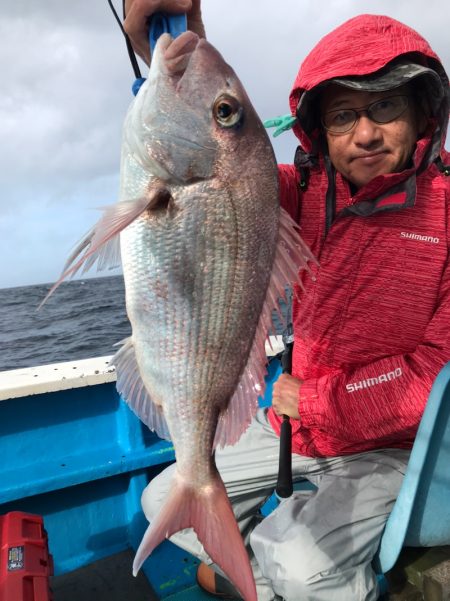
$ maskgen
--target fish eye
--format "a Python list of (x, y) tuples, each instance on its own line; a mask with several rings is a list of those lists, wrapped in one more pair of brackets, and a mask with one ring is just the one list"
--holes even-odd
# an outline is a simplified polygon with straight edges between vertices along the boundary
[(213, 115), (218, 125), (225, 128), (229, 128), (238, 125), (242, 119), (243, 108), (235, 98), (227, 95), (222, 95), (214, 101), (213, 110)]

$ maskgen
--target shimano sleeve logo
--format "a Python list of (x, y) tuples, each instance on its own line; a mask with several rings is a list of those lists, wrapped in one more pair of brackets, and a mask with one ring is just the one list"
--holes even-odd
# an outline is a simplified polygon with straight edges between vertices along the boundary
[(401, 232), (399, 237), (403, 238), (426, 242), (436, 244), (438, 244), (440, 240), (436, 237), (429, 236), (408, 232)]
[(394, 380), (402, 375), (402, 369), (399, 367), (393, 371), (380, 375), (376, 377), (370, 378), (365, 379), (358, 382), (347, 384), (346, 387), (347, 391), (351, 393), (356, 391)]

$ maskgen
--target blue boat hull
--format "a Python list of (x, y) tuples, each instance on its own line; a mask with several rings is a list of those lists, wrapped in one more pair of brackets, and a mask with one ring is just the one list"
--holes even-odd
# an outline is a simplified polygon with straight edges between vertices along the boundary
[[(66, 573), (129, 548), (136, 549), (147, 526), (140, 504), (141, 493), (154, 476), (175, 459), (172, 444), (160, 439), (143, 425), (118, 395), (113, 381), (91, 385), (34, 394), (0, 400), (0, 456), (4, 459), (0, 468), (0, 514), (21, 511), (42, 515), (49, 539), (49, 548), (54, 560), (55, 576)], [(163, 599), (184, 590), (183, 600), (194, 585), (197, 560), (167, 541), (158, 547), (144, 565), (144, 572), (158, 596)], [(280, 372), (279, 362), (275, 359), (270, 362), (265, 397), (260, 402), (264, 405), (270, 403), (273, 382)], [(195, 599), (199, 601), (199, 594), (196, 588)]]

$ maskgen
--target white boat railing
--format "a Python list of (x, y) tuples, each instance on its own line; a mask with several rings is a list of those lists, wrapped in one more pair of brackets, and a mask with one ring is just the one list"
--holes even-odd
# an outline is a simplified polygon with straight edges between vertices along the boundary
[[(100, 357), (64, 362), (0, 372), (0, 401), (32, 395), (78, 388), (112, 382), (116, 380), (115, 368), (109, 364), (112, 355)], [(283, 349), (282, 336), (270, 336), (270, 342), (266, 341), (266, 351), (268, 358), (277, 354)]]

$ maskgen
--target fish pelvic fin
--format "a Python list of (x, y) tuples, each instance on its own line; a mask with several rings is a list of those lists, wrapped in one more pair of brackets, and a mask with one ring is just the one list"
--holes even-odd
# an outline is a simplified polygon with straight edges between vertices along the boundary
[(144, 423), (161, 438), (171, 440), (170, 433), (161, 407), (153, 402), (148, 392), (142, 379), (136, 357), (132, 338), (130, 337), (117, 344), (122, 346), (113, 357), (109, 363), (115, 366), (117, 377), (116, 388), (119, 393), (132, 410), (139, 418)]
[(298, 226), (285, 210), (281, 208), (278, 239), (271, 275), (266, 296), (245, 370), (242, 374), (227, 408), (220, 414), (216, 430), (214, 442), (214, 448), (235, 444), (250, 424), (259, 406), (259, 397), (264, 396), (265, 386), (265, 377), (267, 373), (267, 359), (265, 347), (265, 343), (271, 333), (275, 333), (276, 329), (273, 323), (274, 310), (276, 311), (282, 323), (285, 321), (279, 306), (280, 299), (286, 302), (286, 288), (297, 282), (302, 286), (300, 277), (301, 273), (305, 270), (312, 275), (309, 264), (317, 261), (300, 235)]
[(187, 483), (185, 483), (177, 472), (165, 504), (147, 529), (137, 551), (133, 565), (133, 575), (136, 575), (144, 562), (153, 550), (166, 538), (185, 528), (193, 527), (206, 552), (214, 563), (218, 565), (238, 590), (245, 601), (257, 601), (256, 588), (248, 555), (234, 515), (223, 483), (218, 474), (209, 484), (199, 489), (195, 489)]
[(89, 230), (76, 246), (66, 261), (61, 275), (39, 306), (39, 309), (48, 299), (65, 279), (72, 277), (81, 269), (82, 273), (86, 272), (97, 262), (97, 272), (107, 268), (120, 266), (120, 240), (118, 234), (137, 218), (146, 208), (154, 202), (153, 198), (144, 197), (133, 200), (120, 202), (103, 208), (103, 215), (94, 227)]

